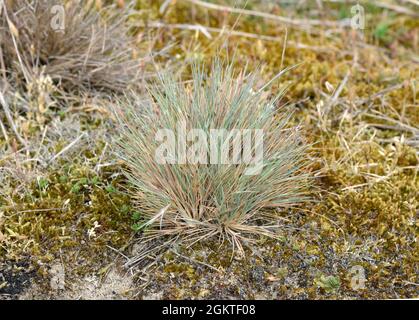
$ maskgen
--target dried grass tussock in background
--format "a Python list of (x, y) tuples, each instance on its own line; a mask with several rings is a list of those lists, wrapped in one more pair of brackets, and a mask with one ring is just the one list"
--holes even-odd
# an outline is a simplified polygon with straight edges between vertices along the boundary
[(4, 2), (4, 6), (0, 16), (0, 37), (1, 41), (0, 66), (2, 76), (12, 80), (11, 83), (29, 85), (42, 75), (50, 77), (55, 84), (67, 91), (108, 90), (121, 91), (137, 81), (141, 75), (140, 65), (141, 59), (135, 59), (136, 53), (132, 48), (125, 22), (128, 16), (128, 10), (115, 10), (114, 6), (104, 7), (98, 12), (94, 6), (94, 2), (47, 0), (13, 0)]
[[(275, 228), (278, 221), (274, 208), (285, 208), (307, 200), (307, 188), (311, 181), (305, 169), (307, 164), (304, 155), (307, 147), (301, 139), (298, 127), (286, 128), (290, 113), (279, 113), (275, 106), (282, 94), (269, 100), (265, 91), (255, 89), (257, 76), (244, 72), (235, 75), (232, 65), (224, 66), (216, 60), (207, 78), (202, 66), (193, 66), (192, 85), (185, 85), (169, 75), (161, 75), (159, 84), (151, 88), (150, 92), (155, 103), (151, 106), (141, 106), (123, 102), (116, 112), (122, 134), (118, 150), (127, 167), (126, 173), (134, 188), (133, 195), (140, 210), (144, 215), (144, 223), (141, 227), (151, 237), (172, 236), (187, 244), (215, 237), (229, 240), (235, 249), (243, 251), (242, 242), (251, 241), (256, 234), (275, 237)], [(171, 130), (179, 137), (179, 123), (185, 123), (187, 131), (198, 128), (209, 137), (211, 129), (237, 130), (250, 129), (263, 131), (263, 164), (259, 173), (246, 175), (246, 164), (201, 163), (181, 162), (161, 163), (156, 151), (161, 143), (156, 138), (160, 129)], [(204, 158), (212, 151), (203, 149)], [(254, 145), (251, 152), (256, 152), (258, 145)], [(221, 145), (217, 143), (216, 148), (221, 151)], [(178, 137), (175, 145), (182, 143)], [(234, 148), (229, 146), (229, 153)]]

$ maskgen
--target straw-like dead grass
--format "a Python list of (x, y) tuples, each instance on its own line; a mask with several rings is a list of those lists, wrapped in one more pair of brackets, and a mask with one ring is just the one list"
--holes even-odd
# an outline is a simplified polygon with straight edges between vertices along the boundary
[(41, 76), (49, 76), (55, 84), (66, 92), (77, 91), (109, 90), (120, 91), (135, 83), (141, 77), (140, 64), (141, 60), (135, 58), (136, 53), (132, 49), (132, 42), (128, 36), (128, 30), (125, 23), (127, 18), (128, 11), (115, 10), (110, 7), (104, 7), (99, 13), (90, 1), (90, 5), (82, 1), (36, 0), (13, 0), (4, 2), (4, 6), (0, 15), (0, 68), (2, 76), (7, 78), (14, 85), (27, 87)]

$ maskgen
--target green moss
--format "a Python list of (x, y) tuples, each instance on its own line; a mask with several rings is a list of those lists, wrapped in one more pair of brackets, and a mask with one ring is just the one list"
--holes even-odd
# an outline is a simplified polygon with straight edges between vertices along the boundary
[(13, 205), (4, 210), (4, 222), (0, 229), (2, 233), (9, 237), (11, 241), (1, 248), (1, 256), (9, 260), (18, 260), (22, 257), (30, 256), (31, 260), (37, 263), (50, 261), (66, 252), (64, 259), (71, 260), (77, 251), (78, 259), (85, 259), (84, 264), (73, 271), (85, 273), (91, 271), (99, 264), (103, 263), (103, 250), (106, 245), (117, 248), (125, 246), (132, 234), (130, 227), (130, 214), (129, 197), (115, 188), (112, 193), (108, 192), (107, 187), (112, 184), (116, 186), (120, 184), (120, 178), (112, 175), (112, 167), (98, 176), (96, 172), (91, 169), (78, 163), (70, 165), (65, 165), (61, 169), (51, 173), (47, 178), (38, 178), (24, 196), (14, 196)]

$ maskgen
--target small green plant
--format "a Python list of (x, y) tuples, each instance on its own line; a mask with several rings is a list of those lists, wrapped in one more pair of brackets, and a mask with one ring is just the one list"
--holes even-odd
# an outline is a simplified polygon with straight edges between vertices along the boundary
[(111, 194), (112, 193), (118, 192), (117, 191), (116, 189), (113, 185), (109, 184), (108, 184), (105, 188), (106, 191)]
[[(96, 176), (94, 176), (94, 177), (90, 179), (87, 177), (83, 177), (79, 179), (72, 185), (71, 192), (74, 193), (78, 193), (82, 190), (86, 189), (100, 185), (100, 178)], [(64, 176), (60, 177), (60, 181), (65, 182), (68, 177)]]
[[(151, 237), (166, 236), (180, 237), (189, 243), (214, 237), (227, 238), (235, 248), (243, 251), (242, 242), (250, 239), (256, 234), (275, 237), (277, 209), (290, 207), (307, 200), (307, 189), (310, 179), (305, 169), (307, 162), (304, 155), (306, 148), (297, 127), (287, 127), (291, 115), (286, 112), (278, 112), (275, 106), (282, 94), (268, 100), (265, 88), (256, 88), (257, 76), (245, 72), (235, 73), (232, 65), (224, 66), (217, 60), (211, 70), (211, 75), (207, 79), (203, 66), (193, 66), (193, 85), (185, 85), (168, 75), (160, 75), (160, 83), (150, 89), (154, 102), (153, 106), (139, 106), (126, 101), (116, 112), (122, 134), (118, 147), (119, 154), (126, 164), (126, 175), (133, 186), (132, 195), (136, 204), (144, 214), (144, 224), (134, 226), (138, 230), (145, 228)], [(197, 128), (211, 137), (211, 129), (234, 130), (263, 130), (263, 163), (256, 174), (247, 174), (247, 166), (242, 163), (204, 163), (188, 161), (184, 163), (160, 163), (155, 153), (162, 145), (157, 137), (161, 129), (179, 133), (179, 122), (184, 123), (188, 129)], [(221, 153), (223, 145), (216, 143), (217, 155)], [(205, 149), (201, 156), (206, 157), (211, 151)], [(251, 152), (257, 152), (260, 145), (254, 145)], [(228, 154), (233, 153), (233, 147), (228, 147)], [(181, 143), (179, 136), (175, 144)], [(189, 148), (194, 144), (190, 141)]]
[(137, 221), (141, 219), (141, 213), (137, 211), (133, 212), (132, 216), (132, 220)]
[(338, 290), (340, 287), (340, 277), (330, 276), (321, 275), (319, 278), (315, 279), (315, 284), (319, 287), (326, 291), (328, 293)]
[(377, 39), (386, 43), (391, 41), (391, 37), (389, 33), (389, 23), (387, 22), (380, 22), (376, 27), (374, 31), (374, 35)]
[(49, 184), (49, 181), (46, 179), (42, 177), (38, 177), (37, 181), (38, 183), (39, 188), (41, 191), (45, 191), (47, 188)]
[(131, 216), (133, 223), (131, 226), (131, 229), (136, 232), (140, 232), (140, 231), (144, 230), (145, 226), (144, 221), (142, 221), (143, 216), (142, 215), (139, 211), (134, 211)]

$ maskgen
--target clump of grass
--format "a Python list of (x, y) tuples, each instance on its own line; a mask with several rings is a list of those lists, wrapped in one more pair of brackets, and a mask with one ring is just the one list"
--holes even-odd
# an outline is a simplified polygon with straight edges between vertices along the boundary
[(91, 4), (76, 0), (69, 1), (49, 0), (14, 0), (4, 2), (4, 6), (0, 15), (0, 64), (1, 74), (17, 86), (21, 85), (28, 86), (42, 75), (50, 77), (52, 81), (66, 92), (77, 91), (107, 90), (120, 91), (137, 81), (140, 77), (139, 70), (140, 60), (135, 58), (136, 52), (133, 51), (132, 42), (128, 36), (128, 30), (125, 24), (128, 12), (105, 7), (100, 12)]
[[(307, 163), (305, 156), (306, 145), (301, 137), (299, 127), (287, 128), (291, 113), (278, 110), (276, 106), (283, 92), (270, 99), (265, 90), (270, 83), (256, 90), (258, 76), (245, 72), (234, 72), (232, 64), (226, 66), (216, 60), (207, 79), (203, 66), (195, 65), (192, 71), (192, 82), (185, 84), (166, 74), (159, 77), (160, 82), (149, 90), (153, 102), (147, 106), (125, 101), (116, 112), (122, 136), (118, 144), (118, 151), (126, 166), (126, 174), (133, 186), (132, 195), (144, 219), (141, 229), (146, 230), (146, 239), (164, 236), (191, 244), (211, 238), (228, 239), (236, 249), (243, 252), (243, 243), (253, 241), (256, 235), (275, 237), (275, 229), (278, 224), (278, 209), (293, 206), (308, 199), (307, 190), (311, 179), (306, 169)], [(212, 129), (239, 130), (263, 130), (263, 142), (252, 145), (253, 154), (263, 144), (263, 163), (256, 174), (248, 174), (249, 165), (245, 163), (228, 164), (210, 163), (162, 163), (156, 156), (156, 152), (161, 144), (156, 137), (160, 129), (168, 129), (175, 133), (176, 144), (181, 143), (179, 123), (184, 123), (187, 129), (201, 129), (209, 137)], [(210, 157), (210, 150), (202, 150), (201, 155)], [(217, 153), (221, 154), (222, 144), (216, 143)], [(233, 150), (232, 143), (228, 148), (231, 157)], [(197, 141), (186, 143), (190, 148)]]

